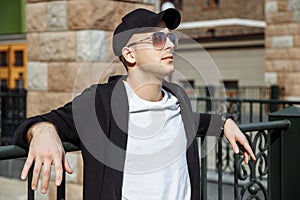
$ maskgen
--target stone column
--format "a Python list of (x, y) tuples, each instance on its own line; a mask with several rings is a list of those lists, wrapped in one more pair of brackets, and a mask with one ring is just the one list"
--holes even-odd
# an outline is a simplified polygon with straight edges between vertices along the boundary
[[(27, 40), (28, 55), (27, 80), (28, 91), (27, 106), (27, 113), (28, 117), (35, 115), (44, 113), (61, 106), (69, 101), (83, 89), (94, 83), (103, 82), (107, 80), (108, 76), (116, 74), (124, 74), (125, 70), (112, 54), (111, 45), (112, 30), (120, 23), (122, 17), (128, 12), (139, 7), (154, 9), (154, 0), (107, 1), (103, 0), (27, 0), (26, 5), (26, 18)], [(68, 199), (81, 199), (82, 167), (81, 157), (79, 153), (69, 154), (71, 165), (75, 170), (75, 175), (67, 176), (68, 184)], [(55, 195), (55, 188), (53, 182), (50, 185), (49, 199), (53, 199)]]
[(265, 33), (266, 56), (265, 61), (265, 73), (266, 81), (271, 84), (277, 84), (286, 88), (286, 99), (293, 100), (300, 100), (300, 0), (265, 0), (265, 14), (267, 25)]

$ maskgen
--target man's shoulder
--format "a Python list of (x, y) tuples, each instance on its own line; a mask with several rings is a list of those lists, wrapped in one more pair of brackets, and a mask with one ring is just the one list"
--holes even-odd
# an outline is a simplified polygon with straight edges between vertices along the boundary
[(124, 78), (124, 76), (120, 75), (114, 75), (116, 76), (111, 76), (109, 77), (107, 82), (103, 83), (99, 83), (91, 85), (90, 88), (95, 89), (98, 91), (99, 89), (100, 91), (104, 89), (114, 88), (118, 83), (118, 82), (123, 80)]
[(172, 93), (178, 95), (186, 95), (185, 91), (181, 86), (176, 83), (165, 81), (163, 81), (163, 88)]

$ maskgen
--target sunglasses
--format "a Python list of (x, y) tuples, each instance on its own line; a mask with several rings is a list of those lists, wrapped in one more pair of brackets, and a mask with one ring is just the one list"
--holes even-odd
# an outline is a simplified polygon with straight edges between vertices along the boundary
[(139, 44), (144, 43), (152, 43), (154, 49), (157, 50), (162, 50), (165, 46), (168, 37), (173, 44), (174, 44), (175, 48), (178, 46), (178, 39), (176, 34), (171, 32), (166, 34), (167, 33), (161, 32), (156, 32), (151, 35), (151, 36), (133, 43), (132, 43), (126, 46), (128, 47)]

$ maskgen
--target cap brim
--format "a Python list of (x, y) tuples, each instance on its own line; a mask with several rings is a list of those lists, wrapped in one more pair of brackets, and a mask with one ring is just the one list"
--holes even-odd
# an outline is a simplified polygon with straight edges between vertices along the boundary
[(140, 27), (156, 27), (157, 25), (160, 21), (164, 21), (167, 27), (168, 28), (172, 30), (177, 28), (179, 25), (181, 20), (181, 16), (179, 12), (175, 9), (171, 8), (169, 8), (151, 17), (146, 19)]

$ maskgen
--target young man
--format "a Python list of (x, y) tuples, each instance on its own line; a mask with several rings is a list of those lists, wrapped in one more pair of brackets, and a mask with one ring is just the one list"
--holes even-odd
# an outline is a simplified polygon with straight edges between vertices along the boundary
[(84, 162), (84, 199), (130, 200), (135, 199), (164, 199), (193, 200), (200, 199), (200, 173), (198, 149), (195, 137), (196, 133), (218, 135), (223, 130), (235, 153), (239, 152), (236, 141), (245, 149), (244, 156), (247, 164), (249, 154), (253, 160), (255, 157), (245, 137), (231, 119), (223, 119), (221, 115), (214, 115), (193, 113), (187, 96), (182, 88), (175, 84), (167, 82), (163, 79), (174, 71), (173, 52), (177, 44), (176, 34), (169, 32), (178, 26), (181, 18), (179, 12), (174, 9), (169, 9), (157, 14), (144, 9), (137, 9), (126, 15), (119, 26), (115, 30), (113, 38), (113, 48), (115, 55), (119, 57), (128, 71), (128, 75), (112, 77), (107, 84), (101, 84), (90, 87), (71, 102), (60, 108), (49, 113), (27, 119), (17, 130), (15, 139), (17, 144), (30, 150), (21, 175), (21, 179), (26, 179), (29, 169), (34, 164), (32, 184), (32, 189), (37, 189), (37, 183), (41, 172), (42, 178), (41, 192), (46, 193), (50, 176), (50, 166), (55, 165), (56, 184), (61, 185), (63, 167), (70, 174), (72, 171), (65, 157), (61, 141), (68, 141), (80, 146)]

